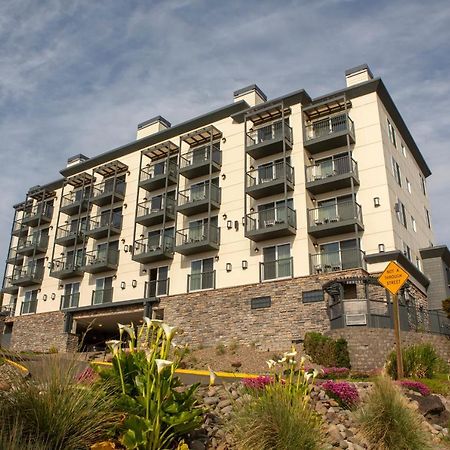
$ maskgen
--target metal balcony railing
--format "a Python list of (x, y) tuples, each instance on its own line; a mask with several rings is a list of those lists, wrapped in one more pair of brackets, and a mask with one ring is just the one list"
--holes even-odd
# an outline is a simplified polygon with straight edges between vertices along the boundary
[(288, 257), (275, 260), (269, 261), (260, 262), (260, 280), (263, 281), (272, 280), (274, 279), (292, 277), (293, 275), (293, 257)]
[(281, 120), (280, 121), (274, 122), (268, 125), (263, 126), (247, 132), (246, 141), (247, 148), (258, 144), (267, 143), (278, 140), (284, 137), (291, 144), (292, 140), (292, 129), (286, 122), (284, 125), (284, 136), (283, 135), (283, 124)]
[(23, 224), (21, 220), (15, 220), (13, 224), (12, 233), (14, 235), (20, 235), (26, 233), (27, 233), (28, 226)]
[(346, 113), (340, 113), (316, 121), (305, 125), (305, 140), (307, 141), (329, 137), (333, 135), (347, 131), (354, 135), (354, 123)]
[(246, 175), (246, 187), (248, 188), (272, 182), (276, 180), (284, 181), (285, 180), (289, 182), (294, 183), (294, 170), (292, 166), (282, 161), (283, 162), (278, 162), (267, 165), (248, 171)]
[(216, 144), (209, 145), (195, 148), (181, 155), (180, 160), (180, 169), (182, 170), (191, 166), (196, 166), (200, 165), (209, 164), (211, 158), (212, 156), (212, 162), (220, 166), (222, 163), (222, 153), (220, 149)]
[(157, 252), (161, 251), (170, 253), (174, 251), (174, 237), (167, 235), (163, 236), (160, 234), (159, 236), (155, 236), (147, 238), (140, 239), (135, 241), (134, 250), (134, 255), (137, 256), (143, 254)]
[(46, 248), (48, 247), (48, 243), (49, 239), (48, 235), (34, 234), (33, 234), (25, 240), (19, 242), (17, 249), (19, 252), (26, 248), (31, 248), (36, 247), (41, 249)]
[(141, 169), (141, 179), (140, 177), (141, 182), (156, 178), (157, 177), (166, 176), (167, 174), (175, 177), (177, 172), (177, 164), (173, 161), (169, 162), (166, 161), (162, 162), (157, 162), (150, 165)]
[(94, 250), (85, 253), (83, 261), (83, 266), (87, 267), (94, 266), (100, 266), (117, 265), (119, 258), (119, 251), (115, 249), (110, 248), (108, 249)]
[(53, 205), (47, 203), (43, 205), (42, 203), (39, 203), (34, 205), (34, 206), (30, 208), (25, 210), (22, 219), (22, 223), (30, 222), (38, 219), (40, 215), (41, 219), (47, 222), (51, 220), (53, 212)]
[(94, 198), (99, 197), (105, 194), (118, 194), (125, 195), (125, 190), (126, 184), (124, 181), (118, 180), (114, 183), (114, 182), (108, 179), (97, 184), (92, 187), (92, 193), (91, 197)]
[(16, 305), (14, 304), (8, 304), (10, 305), (6, 305), (0, 306), (0, 316), (13, 317), (15, 314)]
[(189, 274), (187, 277), (188, 292), (207, 289), (215, 289), (216, 281), (216, 272), (214, 269), (213, 271), (201, 272), (202, 273)]
[[(209, 200), (211, 202), (220, 203), (221, 193), (221, 189), (216, 185), (205, 181), (204, 183), (192, 186), (188, 189), (179, 192), (178, 203), (179, 206), (183, 206), (188, 204), (197, 202), (205, 200)], [(209, 192), (211, 192), (211, 197), (209, 197)]]
[(37, 283), (42, 281), (44, 273), (44, 266), (34, 264), (29, 266), (21, 267), (16, 267), (13, 272), (12, 279), (12, 284), (19, 284), (22, 280), (29, 279), (34, 281)]
[(352, 220), (357, 220), (362, 222), (362, 216), (361, 207), (358, 203), (351, 201), (346, 201), (311, 209), (308, 210), (308, 222), (310, 227), (315, 227), (330, 224), (335, 224), (337, 225), (341, 222)]
[(208, 224), (203, 224), (201, 225), (180, 230), (176, 231), (176, 246), (179, 246), (189, 244), (193, 244), (203, 242), (210, 242), (217, 245), (220, 243), (220, 228), (216, 226)]
[(23, 259), (23, 255), (22, 255), (17, 252), (18, 246), (14, 247), (11, 247), (8, 252), (7, 257), (7, 262), (13, 262), (17, 260), (21, 260)]
[(169, 294), (169, 278), (165, 279), (157, 280), (151, 280), (146, 282), (144, 291), (145, 298), (150, 299), (155, 298)]
[(77, 308), (79, 304), (80, 293), (78, 291), (77, 293), (67, 294), (61, 296), (61, 300), (60, 307), (61, 310), (66, 309), (73, 308)]
[(34, 300), (26, 301), (22, 302), (21, 306), (21, 310), (20, 314), (22, 315), (27, 314), (31, 314), (36, 313), (37, 308), (37, 304), (38, 300), (36, 299)]
[(113, 288), (106, 288), (108, 289), (97, 290), (93, 290), (92, 293), (92, 305), (96, 305), (101, 304), (108, 303), (112, 302), (113, 298)]
[(65, 194), (62, 198), (61, 207), (62, 208), (70, 206), (76, 203), (78, 203), (84, 200), (86, 201), (89, 199), (90, 195), (90, 189), (87, 189), (83, 190), (75, 190)]
[(152, 214), (157, 214), (164, 211), (169, 215), (173, 216), (175, 213), (175, 208), (176, 204), (175, 199), (164, 195), (156, 201), (152, 199), (144, 201), (138, 204), (137, 209), (137, 217), (143, 217)]
[(63, 256), (59, 258), (53, 259), (51, 266), (51, 273), (57, 272), (68, 271), (75, 271), (79, 270), (82, 265), (84, 264), (83, 255), (79, 253), (79, 257), (75, 257), (74, 255), (68, 256)]
[(2, 292), (10, 293), (14, 292), (18, 290), (18, 288), (13, 282), (13, 276), (11, 275), (5, 277), (3, 283)]
[(324, 252), (310, 255), (312, 274), (318, 274), (338, 271), (355, 268), (366, 268), (366, 264), (364, 258), (365, 254), (362, 250), (355, 248), (345, 249), (333, 252)]
[(248, 232), (268, 229), (277, 226), (283, 226), (296, 228), (296, 214), (294, 209), (283, 205), (268, 209), (265, 209), (260, 211), (247, 214), (246, 227), (246, 231)]
[(345, 175), (350, 175), (352, 174), (357, 175), (357, 165), (356, 161), (348, 156), (343, 156), (335, 159), (318, 162), (316, 164), (306, 167), (306, 182), (312, 182), (327, 179), (331, 179), (334, 177)]
[(110, 228), (121, 229), (122, 225), (122, 214), (113, 213), (112, 215), (108, 214), (103, 214), (91, 217), (87, 220), (86, 232), (91, 232), (101, 228)]

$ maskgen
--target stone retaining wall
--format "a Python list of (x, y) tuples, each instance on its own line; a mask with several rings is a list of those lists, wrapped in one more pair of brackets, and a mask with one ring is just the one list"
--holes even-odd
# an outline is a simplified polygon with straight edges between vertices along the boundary
[[(358, 370), (368, 370), (382, 367), (386, 360), (387, 355), (395, 348), (395, 342), (394, 331), (390, 329), (379, 329), (363, 327), (349, 327), (347, 328), (329, 331), (325, 334), (336, 339), (342, 337), (347, 339), (352, 368)], [(450, 339), (442, 335), (435, 335), (427, 333), (411, 332), (403, 332), (401, 334), (402, 346), (408, 346), (419, 343), (430, 343), (444, 360), (450, 362)]]

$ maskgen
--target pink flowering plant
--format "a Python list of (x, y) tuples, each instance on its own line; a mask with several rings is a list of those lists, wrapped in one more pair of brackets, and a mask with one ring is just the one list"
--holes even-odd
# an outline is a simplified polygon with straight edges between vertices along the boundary
[(431, 392), (429, 388), (424, 384), (417, 381), (403, 380), (398, 383), (402, 388), (414, 391), (419, 393), (423, 396), (429, 396)]
[(339, 381), (327, 380), (320, 385), (325, 391), (327, 395), (337, 401), (341, 407), (348, 409), (354, 408), (359, 401), (359, 395), (356, 387), (352, 384), (345, 381)]
[(342, 367), (325, 367), (322, 369), (322, 373), (321, 377), (324, 379), (338, 379), (347, 378), (349, 375), (350, 371), (348, 368)]
[(244, 378), (242, 381), (243, 385), (248, 389), (253, 390), (261, 390), (265, 388), (269, 384), (273, 383), (273, 378), (270, 376), (257, 376), (259, 377), (251, 378)]

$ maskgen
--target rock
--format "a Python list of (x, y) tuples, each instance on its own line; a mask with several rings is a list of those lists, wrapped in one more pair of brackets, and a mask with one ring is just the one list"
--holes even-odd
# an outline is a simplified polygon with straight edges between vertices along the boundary
[(343, 440), (341, 435), (338, 429), (335, 425), (331, 424), (328, 429), (329, 442), (333, 445), (339, 445), (339, 443)]
[(205, 450), (206, 448), (205, 444), (202, 442), (198, 440), (197, 440), (190, 442), (189, 449), (192, 450)]
[(203, 399), (203, 403), (206, 405), (213, 405), (218, 403), (219, 402), (219, 398), (217, 397), (206, 397)]
[(217, 406), (218, 406), (218, 408), (222, 409), (230, 405), (231, 405), (231, 401), (229, 399), (225, 399), (225, 400), (220, 401)]
[(222, 409), (222, 413), (225, 415), (227, 415), (231, 413), (233, 409), (234, 408), (230, 405)]
[(424, 415), (429, 414), (439, 414), (445, 410), (445, 406), (439, 396), (435, 395), (423, 396), (415, 394), (406, 394), (409, 398), (417, 402), (419, 406), (420, 413)]
[(11, 386), (8, 382), (4, 381), (0, 381), (0, 391), (9, 391), (11, 387)]
[(442, 431), (443, 429), (443, 427), (437, 424), (434, 424), (433, 427), (435, 429), (438, 431)]

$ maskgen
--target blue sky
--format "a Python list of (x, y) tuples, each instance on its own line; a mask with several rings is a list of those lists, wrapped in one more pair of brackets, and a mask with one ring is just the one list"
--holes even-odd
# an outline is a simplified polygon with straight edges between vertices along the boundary
[(31, 186), (54, 180), (70, 155), (81, 153), (92, 156), (133, 140), (137, 124), (160, 113), (174, 124), (231, 102), (233, 90), (256, 82), (270, 98), (301, 88), (314, 97), (344, 86), (344, 69), (367, 62), (375, 75), (382, 77), (433, 172), (429, 185), (434, 230), (438, 241), (450, 244), (447, 225), (450, 215), (448, 204), (450, 163), (448, 157), (450, 137), (450, 1), (359, 1), (343, 0), (281, 1), (249, 0), (245, 1), (183, 0), (154, 1), (30, 0), (1, 0), (0, 6), (0, 162), (2, 169), (0, 215), (0, 256), (4, 254), (9, 240), (13, 204), (23, 200), (27, 189)]

